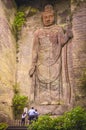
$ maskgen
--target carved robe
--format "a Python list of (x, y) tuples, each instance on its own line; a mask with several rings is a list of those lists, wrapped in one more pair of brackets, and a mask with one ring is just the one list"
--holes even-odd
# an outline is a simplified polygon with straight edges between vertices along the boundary
[(58, 25), (51, 25), (53, 26), (44, 27), (40, 29), (35, 32), (34, 37), (32, 61), (32, 66), (34, 67), (35, 65), (35, 70), (33, 78), (33, 84), (31, 89), (33, 94), (32, 100), (34, 100), (36, 102), (43, 104), (57, 104), (62, 102), (62, 98), (63, 90), (61, 82), (62, 78), (61, 72), (62, 68), (62, 63), (61, 58), (62, 48), (67, 41), (68, 39), (68, 37), (66, 33), (65, 35), (61, 27), (58, 27)]

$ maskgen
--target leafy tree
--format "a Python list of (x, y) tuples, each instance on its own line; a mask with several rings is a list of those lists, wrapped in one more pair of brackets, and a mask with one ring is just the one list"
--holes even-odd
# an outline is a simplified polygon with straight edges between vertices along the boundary
[(17, 118), (22, 114), (24, 107), (28, 105), (28, 97), (19, 95), (20, 94), (16, 94), (15, 96), (14, 94), (14, 97), (12, 101), (13, 101), (13, 110), (15, 118)]

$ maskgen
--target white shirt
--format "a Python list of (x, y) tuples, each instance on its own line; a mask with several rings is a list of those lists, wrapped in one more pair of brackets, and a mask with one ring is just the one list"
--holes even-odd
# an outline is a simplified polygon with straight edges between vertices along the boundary
[(35, 110), (35, 115), (38, 116), (40, 114), (36, 111)]
[(35, 110), (34, 109), (30, 109), (28, 113), (30, 115), (34, 115), (35, 114)]

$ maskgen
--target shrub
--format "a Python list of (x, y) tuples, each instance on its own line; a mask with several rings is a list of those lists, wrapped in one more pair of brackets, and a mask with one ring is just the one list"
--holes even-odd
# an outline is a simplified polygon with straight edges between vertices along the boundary
[(13, 103), (13, 110), (15, 118), (17, 118), (22, 114), (24, 107), (28, 105), (28, 97), (19, 95), (20, 94), (16, 94), (15, 96), (14, 94)]
[(4, 123), (0, 123), (0, 130), (6, 130), (6, 129), (8, 126), (8, 124)]
[(71, 111), (64, 113), (64, 115), (54, 118), (52, 118), (48, 116), (40, 116), (37, 122), (33, 122), (29, 127), (29, 130), (86, 130), (86, 110), (80, 107), (77, 107), (71, 110)]
[(67, 130), (86, 130), (86, 110), (80, 107), (77, 107), (71, 110), (71, 111), (64, 114), (64, 129)]
[(29, 130), (53, 130), (52, 119), (53, 118), (51, 118), (47, 115), (43, 116), (40, 116), (38, 120), (39, 121), (34, 122), (29, 126)]
[(63, 128), (64, 122), (64, 116), (60, 116), (53, 119), (53, 130), (64, 130), (64, 126)]
[(14, 20), (14, 26), (17, 31), (20, 31), (22, 26), (25, 22), (25, 16), (24, 12), (20, 11), (22, 12), (19, 11), (19, 13), (18, 11)]
[[(19, 36), (21, 29), (25, 22), (25, 15), (23, 11), (18, 11), (15, 17), (13, 25), (13, 30), (16, 40), (16, 42), (19, 38)], [(16, 48), (18, 49), (18, 44), (16, 44)], [(17, 51), (18, 51), (18, 50), (17, 49)]]

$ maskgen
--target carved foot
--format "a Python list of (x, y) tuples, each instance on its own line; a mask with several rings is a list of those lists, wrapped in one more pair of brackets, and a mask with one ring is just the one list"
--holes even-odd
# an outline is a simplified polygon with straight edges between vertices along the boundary
[(40, 103), (42, 105), (50, 105), (51, 103), (47, 101)]

